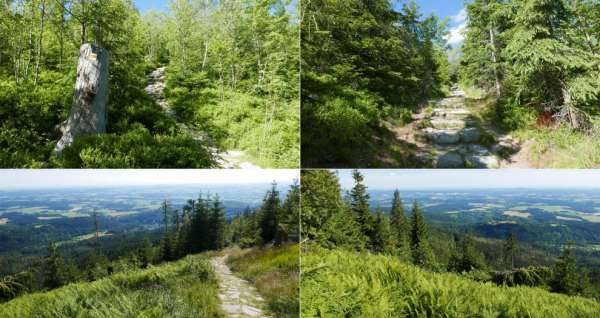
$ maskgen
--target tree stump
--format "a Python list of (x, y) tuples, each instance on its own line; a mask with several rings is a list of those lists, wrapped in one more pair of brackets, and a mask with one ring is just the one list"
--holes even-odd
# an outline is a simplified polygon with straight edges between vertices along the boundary
[(83, 135), (100, 134), (105, 133), (106, 129), (106, 125), (108, 94), (108, 80), (109, 58), (108, 51), (92, 44), (85, 44), (80, 47), (80, 55), (77, 68), (77, 77), (74, 89), (72, 107), (68, 119), (62, 123), (60, 129), (63, 135), (54, 148), (55, 153), (60, 153), (64, 148), (72, 144), (75, 139)]

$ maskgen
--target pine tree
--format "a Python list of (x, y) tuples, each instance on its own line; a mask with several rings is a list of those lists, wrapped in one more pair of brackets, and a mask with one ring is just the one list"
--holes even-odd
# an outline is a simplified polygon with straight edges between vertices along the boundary
[(552, 280), (550, 284), (552, 291), (572, 295), (576, 294), (579, 290), (578, 285), (579, 281), (576, 264), (576, 260), (572, 251), (572, 243), (568, 241), (563, 250), (563, 254), (559, 258), (554, 267)]
[(377, 253), (394, 254), (396, 251), (396, 245), (397, 245), (395, 236), (392, 231), (388, 217), (384, 215), (380, 208), (376, 209), (374, 224), (374, 235), (373, 244), (372, 250)]
[(142, 269), (143, 268), (147, 268), (153, 261), (153, 254), (152, 245), (148, 237), (145, 237), (140, 248), (138, 249), (137, 254), (139, 260), (140, 260)]
[(515, 255), (518, 248), (518, 244), (516, 236), (512, 233), (509, 233), (506, 238), (504, 244), (504, 258), (506, 266), (512, 269), (513, 268), (515, 267)]
[(425, 221), (417, 201), (414, 201), (412, 211), (412, 219), (411, 242), (411, 247), (413, 263), (419, 266), (428, 267), (433, 265), (433, 255), (430, 249), (428, 239), (428, 235)]
[(65, 272), (65, 265), (64, 261), (62, 257), (57, 250), (55, 243), (49, 243), (48, 248), (48, 254), (44, 260), (44, 287), (51, 289), (58, 288), (66, 283)]
[(279, 193), (277, 190), (275, 181), (273, 183), (271, 189), (266, 194), (260, 209), (260, 229), (262, 244), (267, 244), (271, 242), (276, 238), (278, 222), (277, 217), (279, 214), (280, 204)]
[(209, 209), (207, 200), (202, 197), (200, 194), (195, 204), (193, 213), (191, 217), (190, 228), (188, 233), (188, 237), (186, 241), (188, 246), (186, 250), (190, 253), (198, 253), (209, 249), (209, 239), (208, 234), (210, 230), (209, 227)]
[(362, 233), (367, 238), (366, 245), (369, 249), (373, 248), (373, 241), (375, 234), (374, 232), (375, 228), (374, 219), (371, 213), (369, 205), (369, 196), (367, 192), (367, 188), (363, 183), (364, 179), (362, 175), (358, 170), (354, 170), (352, 174), (355, 184), (350, 193), (350, 208)]
[(465, 235), (460, 242), (460, 259), (455, 270), (459, 272), (468, 272), (477, 269), (482, 269), (486, 267), (485, 261), (483, 255), (476, 250), (474, 239), (469, 235)]
[(224, 210), (221, 204), (219, 196), (215, 195), (212, 201), (212, 205), (209, 212), (209, 238), (208, 236), (209, 244), (209, 249), (214, 250), (218, 250), (222, 249), (225, 245), (225, 226), (226, 226)]
[(395, 240), (397, 243), (398, 251), (401, 256), (406, 256), (410, 249), (409, 239), (410, 235), (410, 225), (405, 215), (404, 208), (401, 200), (399, 191), (395, 189), (392, 205), (390, 212), (390, 221), (392, 232), (395, 236)]
[(303, 242), (308, 240), (322, 246), (332, 248), (342, 248), (356, 250), (361, 250), (365, 248), (365, 243), (366, 239), (361, 232), (360, 227), (351, 211), (342, 200), (341, 195), (341, 190), (337, 175), (333, 172), (325, 170), (301, 170), (301, 185), (302, 211), (300, 219), (301, 221), (301, 239)]
[(298, 180), (294, 180), (294, 182), (291, 186), (282, 205), (281, 214), (279, 217), (279, 221), (278, 232), (276, 241), (277, 245), (287, 241), (292, 241), (297, 242), (299, 237), (300, 195), (300, 185), (298, 184)]

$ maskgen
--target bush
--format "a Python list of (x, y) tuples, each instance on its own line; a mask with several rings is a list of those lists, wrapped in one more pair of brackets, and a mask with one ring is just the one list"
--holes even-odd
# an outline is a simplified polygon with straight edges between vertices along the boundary
[(61, 154), (53, 158), (53, 164), (58, 167), (65, 168), (137, 168), (141, 167), (168, 168), (210, 168), (216, 165), (215, 160), (205, 145), (189, 136), (181, 134), (173, 135), (151, 135), (147, 129), (140, 125), (136, 125), (134, 129), (122, 135), (107, 134), (98, 136), (90, 136), (79, 138), (69, 147), (65, 148)]

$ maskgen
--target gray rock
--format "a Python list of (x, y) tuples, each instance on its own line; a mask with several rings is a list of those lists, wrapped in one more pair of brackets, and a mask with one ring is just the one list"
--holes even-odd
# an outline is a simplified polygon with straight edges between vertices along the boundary
[(461, 168), (465, 167), (465, 164), (463, 158), (459, 153), (455, 152), (448, 152), (441, 155), (436, 159), (435, 164), (436, 168)]
[(454, 144), (459, 142), (460, 140), (460, 135), (458, 130), (442, 130), (430, 129), (428, 135), (432, 142), (436, 144)]
[(444, 118), (435, 117), (430, 120), (432, 127), (439, 129), (454, 128), (458, 129), (463, 128), (467, 125), (466, 124), (465, 120), (458, 119)]
[(483, 155), (471, 154), (473, 155), (469, 155), (465, 158), (468, 166), (475, 168), (489, 168), (493, 169), (495, 168), (499, 168), (500, 164), (498, 159), (493, 155)]
[(481, 137), (481, 133), (479, 129), (476, 127), (468, 127), (461, 131), (460, 137), (463, 142), (468, 143), (474, 143), (479, 141)]
[(108, 85), (109, 55), (108, 51), (92, 44), (85, 43), (80, 48), (80, 54), (77, 69), (77, 76), (74, 89), (72, 105), (68, 119), (61, 125), (60, 129), (63, 135), (54, 148), (54, 152), (59, 153), (66, 147), (72, 144), (73, 141), (80, 136), (105, 133), (106, 129), (106, 125), (108, 94)]

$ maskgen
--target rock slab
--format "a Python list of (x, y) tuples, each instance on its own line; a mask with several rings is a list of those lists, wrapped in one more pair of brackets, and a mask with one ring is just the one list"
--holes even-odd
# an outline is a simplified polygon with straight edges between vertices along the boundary
[(93, 44), (86, 44), (81, 45), (79, 59), (77, 69), (77, 76), (73, 96), (73, 100), (69, 117), (60, 127), (62, 133), (62, 137), (57, 143), (54, 149), (55, 153), (60, 153), (64, 148), (72, 144), (75, 139), (81, 136), (105, 133), (106, 129), (107, 114), (108, 92), (109, 52), (108, 51)]

